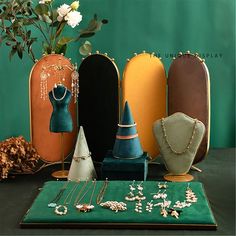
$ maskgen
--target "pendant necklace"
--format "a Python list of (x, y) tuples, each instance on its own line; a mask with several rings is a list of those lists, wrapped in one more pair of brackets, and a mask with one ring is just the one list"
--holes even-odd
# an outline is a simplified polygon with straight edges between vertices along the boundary
[[(67, 205), (69, 205), (72, 199), (74, 193), (79, 185), (80, 181), (78, 181), (72, 188), (66, 197), (63, 203), (64, 204), (58, 205), (56, 206), (54, 212), (58, 215), (66, 215), (68, 211)], [(69, 197), (70, 197), (69, 201), (67, 201)]]
[(65, 87), (64, 86), (65, 90), (63, 96), (60, 98), (56, 98), (54, 91), (54, 87), (52, 90), (52, 93), (54, 100), (59, 101), (63, 100), (65, 97), (67, 92), (67, 88)]
[[(80, 212), (90, 212), (93, 208), (94, 210), (94, 205), (92, 205), (92, 201), (94, 194), (94, 193), (96, 186), (96, 179), (94, 179), (91, 184), (81, 197), (76, 203), (75, 201), (75, 206), (78, 210)], [(93, 189), (88, 203), (81, 203), (81, 201), (92, 187), (93, 187)], [(82, 192), (81, 190), (79, 193), (79, 197), (82, 193)], [(86, 184), (85, 187), (87, 184), (86, 182)], [(78, 200), (78, 195), (77, 198)]]

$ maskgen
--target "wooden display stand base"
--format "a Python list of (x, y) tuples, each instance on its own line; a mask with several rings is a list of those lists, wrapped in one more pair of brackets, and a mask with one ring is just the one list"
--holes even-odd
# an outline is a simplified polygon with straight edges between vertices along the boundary
[(51, 174), (54, 178), (62, 179), (66, 179), (68, 176), (69, 171), (67, 170), (58, 170), (60, 171), (56, 171)]
[(188, 182), (194, 179), (194, 177), (193, 176), (189, 174), (177, 175), (173, 175), (169, 173), (170, 174), (166, 174), (164, 177), (165, 180), (173, 182)]

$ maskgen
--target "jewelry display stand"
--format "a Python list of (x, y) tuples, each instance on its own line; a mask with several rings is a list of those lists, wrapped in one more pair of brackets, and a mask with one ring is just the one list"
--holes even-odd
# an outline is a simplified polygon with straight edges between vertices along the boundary
[(148, 157), (147, 153), (143, 151), (139, 138), (134, 120), (128, 102), (126, 102), (123, 110), (122, 119), (121, 123), (118, 124), (118, 129), (114, 146), (112, 151), (109, 150), (102, 163), (101, 171), (102, 179), (121, 180), (134, 180), (132, 179), (141, 180), (146, 180), (147, 175), (148, 171)]
[[(169, 183), (159, 182), (162, 186), (167, 185), (167, 189), (160, 189), (155, 181), (108, 181), (83, 181), (77, 182), (53, 181), (46, 182), (31, 207), (25, 215), (21, 223), (21, 227), (28, 228), (88, 228), (104, 228), (149, 229), (202, 229), (215, 230), (217, 226), (202, 184), (200, 182), (182, 183)], [(161, 210), (166, 209), (165, 216)]]
[(165, 176), (164, 174), (164, 179), (168, 181), (175, 182), (187, 182), (193, 180), (193, 176), (189, 174), (177, 175), (170, 174), (166, 174)]
[(63, 179), (67, 178), (68, 176), (69, 171), (67, 170), (65, 170), (64, 165), (64, 158), (65, 160), (64, 155), (64, 137), (63, 132), (59, 135), (61, 135), (61, 164), (62, 162), (61, 170), (53, 172), (52, 175), (54, 178)]
[(160, 148), (162, 156), (164, 160), (166, 167), (169, 172), (168, 174), (164, 176), (164, 179), (175, 182), (182, 182), (191, 181), (194, 177), (188, 173), (191, 167), (196, 154), (205, 132), (205, 127), (203, 123), (184, 114), (179, 112), (172, 115), (164, 119), (164, 118), (155, 122), (153, 127), (154, 133)]
[(168, 74), (168, 115), (171, 115), (177, 112), (182, 112), (187, 115), (191, 117), (196, 118), (204, 124), (206, 131), (199, 147), (196, 155), (194, 159), (193, 164), (199, 163), (201, 161), (206, 157), (208, 152), (210, 140), (210, 77), (207, 66), (204, 62), (204, 59), (201, 59), (197, 53), (193, 54), (188, 51), (187, 53), (179, 53), (178, 55), (173, 61), (170, 66)]
[(161, 58), (158, 58), (153, 52), (152, 54), (145, 52), (139, 54), (135, 54), (132, 58), (128, 60), (123, 73), (122, 86), (122, 107), (127, 100), (132, 110), (133, 116), (137, 124), (137, 129), (142, 147), (148, 154), (151, 159), (155, 159), (160, 152), (156, 144), (155, 138), (153, 134), (152, 129), (153, 122), (162, 117), (166, 117), (166, 90), (167, 90), (165, 70)]
[(86, 139), (84, 131), (82, 126), (80, 126), (80, 128), (78, 136), (74, 153), (73, 157), (68, 176), (68, 180), (73, 181), (79, 180), (83, 181), (92, 179), (97, 178), (96, 170), (95, 170), (91, 155)]
[(78, 121), (83, 127), (86, 132), (86, 138), (91, 152), (95, 161), (101, 162), (106, 154), (107, 150), (112, 149), (115, 139), (117, 122), (119, 124), (119, 104), (120, 82), (120, 77), (118, 69), (115, 63), (114, 59), (110, 58), (106, 53), (104, 55), (98, 52), (85, 57), (79, 67), (79, 72), (80, 80), (79, 78), (80, 91), (78, 101)]
[[(29, 84), (30, 102), (30, 128), (31, 142), (36, 149), (42, 161), (41, 165), (44, 166), (61, 162), (61, 148), (60, 134), (50, 132), (49, 127), (49, 122), (52, 111), (52, 107), (48, 98), (48, 91), (51, 90), (57, 82), (62, 73), (64, 79), (63, 83), (67, 88), (71, 88), (72, 72), (70, 68), (74, 68), (70, 60), (62, 55), (55, 54), (51, 54), (42, 57), (34, 66), (31, 71)], [(63, 138), (64, 146), (63, 144), (64, 152), (64, 160), (68, 157), (73, 150), (76, 142), (77, 132), (77, 104), (72, 101), (69, 106), (69, 110), (71, 114), (73, 122), (73, 132), (65, 134)], [(46, 79), (43, 75), (45, 75)]]

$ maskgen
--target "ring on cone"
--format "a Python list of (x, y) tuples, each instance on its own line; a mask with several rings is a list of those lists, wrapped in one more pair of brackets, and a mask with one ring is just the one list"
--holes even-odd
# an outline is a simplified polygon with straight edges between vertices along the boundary
[(80, 128), (73, 157), (68, 176), (68, 180), (77, 181), (79, 178), (82, 182), (88, 179), (93, 179), (97, 177), (96, 173), (91, 156), (91, 154), (88, 147), (83, 128), (81, 125)]
[(134, 122), (133, 117), (128, 103), (126, 100), (125, 106), (123, 111), (122, 122), (121, 124), (118, 124), (118, 131), (116, 137), (115, 144), (113, 148), (113, 156), (117, 158), (130, 159), (135, 159), (140, 157), (143, 155), (143, 151), (141, 146), (136, 127), (136, 123)]

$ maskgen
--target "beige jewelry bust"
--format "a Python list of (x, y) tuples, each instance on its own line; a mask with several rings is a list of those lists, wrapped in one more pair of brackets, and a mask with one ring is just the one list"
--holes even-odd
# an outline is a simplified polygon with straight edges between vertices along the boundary
[(200, 121), (192, 118), (183, 113), (179, 112), (167, 117), (156, 121), (153, 126), (153, 131), (159, 145), (161, 154), (162, 154), (166, 167), (170, 173), (164, 176), (166, 180), (178, 182), (187, 181), (191, 181), (193, 178), (193, 176), (188, 174), (194, 159), (203, 137), (205, 132), (205, 128), (204, 124)]
[(83, 128), (81, 125), (80, 128), (74, 153), (72, 161), (68, 175), (68, 180), (76, 181), (78, 179), (82, 181), (91, 180), (97, 177), (96, 173), (91, 156), (87, 143)]

